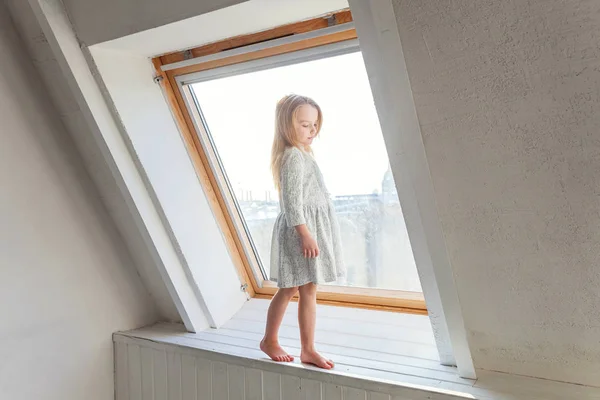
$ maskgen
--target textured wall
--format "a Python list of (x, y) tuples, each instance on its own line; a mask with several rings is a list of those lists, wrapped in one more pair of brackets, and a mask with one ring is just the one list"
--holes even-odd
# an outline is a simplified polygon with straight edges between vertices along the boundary
[(454, 271), (476, 367), (584, 383), (600, 383), (600, 268), (600, 203), (599, 199), (600, 151), (600, 2), (593, 0), (437, 1), (393, 0), (443, 228)]

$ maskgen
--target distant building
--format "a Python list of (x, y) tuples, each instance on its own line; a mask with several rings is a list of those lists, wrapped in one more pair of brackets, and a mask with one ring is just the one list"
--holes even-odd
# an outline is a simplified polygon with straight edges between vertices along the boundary
[(386, 205), (399, 204), (397, 189), (394, 180), (393, 175), (389, 166), (384, 175), (382, 183), (382, 202)]
[[(384, 288), (420, 291), (420, 286), (404, 221), (391, 169), (387, 169), (381, 182), (381, 191), (370, 194), (335, 196), (332, 199), (340, 224), (348, 277), (344, 283), (351, 286)], [(280, 211), (278, 197), (268, 192), (261, 192), (259, 196), (247, 190), (238, 190), (239, 205), (267, 275), (269, 274), (270, 248), (274, 223)]]

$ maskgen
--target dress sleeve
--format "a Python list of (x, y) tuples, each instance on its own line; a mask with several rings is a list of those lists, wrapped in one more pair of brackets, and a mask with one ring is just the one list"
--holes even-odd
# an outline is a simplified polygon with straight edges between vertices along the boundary
[(282, 207), (288, 226), (292, 227), (304, 224), (306, 224), (303, 207), (303, 190), (304, 168), (304, 161), (300, 150), (292, 149), (287, 157), (285, 158), (281, 168), (281, 175), (280, 188), (282, 196)]

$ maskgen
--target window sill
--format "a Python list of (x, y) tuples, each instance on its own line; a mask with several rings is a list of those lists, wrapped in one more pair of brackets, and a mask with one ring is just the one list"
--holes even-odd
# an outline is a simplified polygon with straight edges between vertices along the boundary
[[(600, 389), (484, 371), (479, 371), (479, 380), (475, 381), (460, 378), (455, 368), (440, 366), (428, 317), (368, 310), (358, 310), (318, 305), (317, 348), (337, 363), (334, 370), (327, 371), (299, 363), (276, 363), (269, 360), (258, 348), (264, 327), (268, 301), (253, 299), (246, 304), (236, 316), (219, 329), (210, 329), (197, 333), (187, 333), (182, 325), (162, 324), (137, 330), (115, 334), (114, 339), (117, 346), (117, 372), (119, 360), (118, 345), (148, 347), (172, 353), (186, 354), (215, 362), (332, 384), (341, 387), (358, 388), (380, 394), (386, 399), (493, 399), (537, 397), (549, 400), (566, 398), (597, 399)], [(284, 319), (280, 334), (281, 345), (299, 359), (299, 338), (295, 305), (291, 304)]]

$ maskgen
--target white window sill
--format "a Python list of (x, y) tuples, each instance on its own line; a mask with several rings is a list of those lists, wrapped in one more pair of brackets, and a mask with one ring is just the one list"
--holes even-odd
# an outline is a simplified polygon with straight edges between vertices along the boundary
[[(485, 399), (542, 398), (549, 400), (569, 398), (588, 399), (599, 399), (600, 389), (484, 371), (479, 371), (479, 380), (475, 381), (460, 378), (455, 368), (440, 366), (430, 325), (427, 316), (421, 316), (325, 306), (318, 306), (317, 347), (322, 353), (336, 362), (335, 370), (326, 371), (297, 362), (291, 363), (274, 363), (257, 348), (264, 329), (268, 301), (255, 299), (248, 302), (236, 316), (219, 329), (209, 329), (195, 334), (186, 332), (182, 325), (162, 324), (133, 331), (115, 334), (115, 342), (144, 346), (151, 342), (152, 347), (164, 349), (175, 347), (179, 351), (192, 352), (195, 356), (236, 365), (332, 383), (336, 385), (356, 387), (377, 392), (390, 393), (413, 399)], [(291, 302), (280, 332), (280, 340), (283, 347), (298, 359), (300, 351), (296, 304)]]

